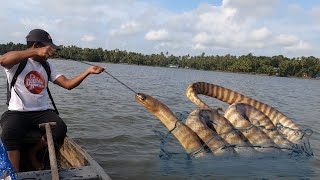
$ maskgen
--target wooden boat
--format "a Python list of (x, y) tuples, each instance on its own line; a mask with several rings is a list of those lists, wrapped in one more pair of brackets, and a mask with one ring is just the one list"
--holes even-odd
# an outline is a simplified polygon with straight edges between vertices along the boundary
[[(70, 138), (66, 137), (63, 144), (59, 150), (56, 154), (57, 158), (57, 162), (59, 177), (59, 179), (71, 180), (78, 179), (94, 180), (97, 179), (106, 180), (110, 180), (110, 178), (105, 172), (101, 166), (84, 150)], [(32, 179), (36, 180), (45, 179), (43, 180), (51, 179), (51, 172), (50, 167), (47, 167), (46, 170), (36, 171), (32, 170), (28, 171), (21, 170), (22, 172), (17, 173), (18, 179)], [(21, 169), (26, 167), (30, 168), (30, 165), (27, 160), (22, 160), (21, 165)], [(21, 153), (21, 159), (23, 155), (23, 150)], [(49, 158), (46, 159), (49, 161)]]

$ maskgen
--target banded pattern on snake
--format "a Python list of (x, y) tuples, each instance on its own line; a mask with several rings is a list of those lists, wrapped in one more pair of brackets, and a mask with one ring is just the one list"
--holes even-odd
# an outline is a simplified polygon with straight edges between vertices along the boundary
[(169, 108), (161, 102), (154, 98), (148, 95), (142, 93), (138, 93), (135, 97), (136, 101), (138, 102), (148, 110), (160, 120), (172, 133), (178, 140), (182, 146), (183, 146), (187, 153), (193, 156), (198, 157), (205, 156), (205, 152), (203, 149), (202, 143), (201, 142), (197, 135), (187, 126), (183, 123), (179, 121)]
[(219, 135), (218, 135), (216, 131), (211, 130), (208, 126), (206, 122), (207, 117), (206, 112), (207, 114), (206, 110), (201, 109), (197, 109), (191, 113), (190, 114), (186, 120), (186, 125), (191, 128), (211, 151), (214, 155), (226, 155), (230, 156), (232, 155), (236, 155), (236, 151), (232, 148), (229, 148), (230, 144), (224, 139)]
[[(237, 153), (239, 155), (244, 156), (248, 156), (250, 157), (256, 155), (257, 151), (253, 148), (253, 146), (246, 137), (244, 137), (240, 131), (234, 129), (234, 128), (230, 122), (224, 117), (218, 113), (218, 112), (207, 109), (200, 109), (197, 111), (190, 114), (197, 117), (196, 118), (200, 119), (206, 124), (208, 128), (212, 131), (219, 137), (220, 137), (226, 141), (231, 147), (228, 147), (234, 149)], [(191, 129), (196, 129), (192, 126), (197, 126), (197, 123), (191, 122), (188, 123), (190, 116), (189, 116), (186, 122), (189, 127), (191, 127)], [(206, 131), (210, 131), (207, 128)], [(233, 148), (236, 146), (238, 148)]]
[[(250, 105), (243, 103), (235, 103), (230, 105), (226, 111), (225, 111), (224, 115), (232, 124), (236, 129), (244, 128), (248, 129), (252, 131), (252, 129), (262, 131), (252, 134), (253, 137), (248, 137), (248, 138), (252, 144), (258, 145), (258, 144), (278, 147), (283, 149), (292, 147), (294, 144), (282, 136), (272, 122), (267, 116), (257, 109)], [(266, 135), (269, 138), (267, 142), (260, 142)], [(243, 133), (247, 138), (248, 133)], [(258, 142), (252, 142), (257, 140)], [(263, 137), (259, 137), (259, 135), (262, 136)], [(268, 142), (271, 141), (272, 143)]]
[[(268, 105), (231, 90), (220, 86), (203, 82), (192, 83), (187, 89), (186, 92), (187, 97), (194, 103), (200, 107), (191, 113), (186, 120), (185, 124), (177, 118), (167, 106), (151, 96), (141, 93), (137, 93), (135, 97), (136, 101), (138, 102), (158, 118), (177, 139), (189, 155), (193, 157), (201, 157), (206, 155), (209, 151), (214, 155), (225, 155), (232, 156), (236, 155), (247, 156), (254, 156), (262, 152), (268, 152), (280, 154), (287, 150), (290, 154), (295, 148), (303, 137), (304, 133), (295, 123), (283, 114), (274, 108)], [(207, 96), (216, 98), (231, 105), (221, 115), (219, 109), (212, 109), (198, 97), (199, 93)], [(206, 152), (204, 147), (208, 147)], [(301, 150), (305, 149), (302, 146)]]
[[(297, 125), (285, 115), (274, 108), (266, 104), (253, 99), (239, 93), (223, 87), (216, 85), (204, 82), (197, 82), (189, 85), (186, 91), (187, 97), (194, 103), (199, 106), (199, 107), (214, 110), (210, 107), (197, 96), (201, 94), (218, 99), (229, 104), (237, 103), (241, 102), (253, 106), (258, 110), (264, 113), (272, 122), (276, 126), (281, 125), (278, 129), (281, 133), (287, 136), (287, 139), (294, 143), (297, 143), (303, 137), (303, 133), (298, 125)], [(280, 128), (284, 126), (286, 128)]]

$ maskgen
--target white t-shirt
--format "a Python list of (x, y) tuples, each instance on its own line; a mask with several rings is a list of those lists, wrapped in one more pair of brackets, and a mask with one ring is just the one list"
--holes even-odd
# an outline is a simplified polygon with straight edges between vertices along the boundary
[[(8, 109), (14, 111), (34, 111), (45, 110), (49, 109), (49, 104), (47, 92), (46, 88), (47, 88), (48, 77), (46, 72), (44, 68), (40, 63), (29, 58), (27, 63), (24, 69), (17, 78), (15, 85), (11, 88), (11, 100), (10, 98)], [(9, 84), (9, 88), (13, 77), (19, 65), (20, 64), (16, 64), (10, 69), (5, 69), (5, 70)], [(63, 74), (58, 73), (54, 65), (48, 61), (51, 71), (51, 77), (50, 81), (53, 82), (60, 76)]]

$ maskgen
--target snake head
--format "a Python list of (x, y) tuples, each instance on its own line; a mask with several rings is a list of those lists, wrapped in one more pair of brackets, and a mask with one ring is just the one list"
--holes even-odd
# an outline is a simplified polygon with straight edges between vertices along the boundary
[(153, 113), (157, 112), (161, 109), (159, 108), (165, 108), (161, 106), (166, 106), (161, 103), (161, 102), (149, 95), (141, 93), (137, 93), (135, 97), (135, 100), (147, 109)]
[(137, 93), (135, 97), (135, 100), (143, 106), (147, 108), (147, 109), (151, 109), (154, 108), (155, 101), (154, 98), (151, 97), (151, 96), (141, 93)]
[(147, 100), (146, 99), (146, 95), (141, 93), (137, 93), (136, 95), (136, 99), (140, 100), (141, 101)]

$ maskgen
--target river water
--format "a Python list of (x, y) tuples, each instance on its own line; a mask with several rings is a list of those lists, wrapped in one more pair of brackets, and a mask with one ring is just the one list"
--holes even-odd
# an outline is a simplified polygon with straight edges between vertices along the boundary
[[(189, 84), (199, 81), (207, 82), (228, 88), (270, 105), (282, 112), (303, 128), (313, 130), (310, 142), (315, 157), (309, 158), (261, 158), (257, 159), (247, 158), (217, 158), (187, 159), (184, 152), (179, 143), (172, 135), (168, 136), (165, 143), (166, 150), (172, 154), (164, 159), (160, 135), (164, 136), (169, 132), (156, 117), (134, 100), (135, 94), (106, 73), (89, 76), (78, 88), (68, 91), (50, 83), (50, 89), (62, 117), (68, 125), (68, 135), (86, 150), (104, 169), (112, 179), (276, 179), (320, 179), (320, 97), (320, 81), (316, 80), (241, 74), (173, 68), (166, 68), (117, 64), (97, 63), (108, 68), (107, 71), (135, 91), (144, 93), (152, 96), (168, 106), (173, 112), (185, 114), (192, 112), (198, 107), (186, 98), (185, 91)], [(88, 68), (88, 65), (74, 61), (60, 60), (50, 60), (68, 77), (72, 77)], [(0, 74), (0, 85), (3, 90), (0, 96), (1, 112), (6, 111), (5, 98), (6, 87), (5, 72)], [(219, 107), (226, 108), (227, 104), (212, 98), (202, 97), (206, 102), (214, 108)]]

